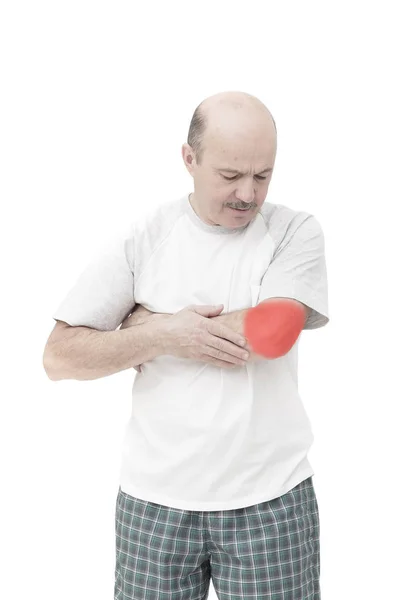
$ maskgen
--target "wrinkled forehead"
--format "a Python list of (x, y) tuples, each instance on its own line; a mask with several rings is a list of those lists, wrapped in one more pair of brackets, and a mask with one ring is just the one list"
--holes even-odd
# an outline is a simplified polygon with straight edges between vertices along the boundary
[(236, 134), (216, 136), (209, 136), (208, 140), (205, 140), (204, 151), (204, 159), (207, 164), (215, 169), (227, 169), (236, 170), (240, 172), (260, 172), (269, 167), (273, 167), (276, 153), (276, 142), (274, 136), (260, 135), (258, 131), (256, 135), (240, 135)]

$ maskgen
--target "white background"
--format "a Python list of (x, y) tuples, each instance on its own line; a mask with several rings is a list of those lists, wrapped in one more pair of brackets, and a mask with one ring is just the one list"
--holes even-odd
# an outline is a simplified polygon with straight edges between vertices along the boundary
[(130, 410), (133, 370), (94, 381), (49, 381), (42, 367), (43, 348), (54, 324), (51, 315), (104, 240), (145, 209), (192, 190), (180, 153), (194, 108), (207, 96), (223, 90), (243, 90), (258, 96), (271, 110), (278, 127), (278, 154), (267, 200), (314, 213), (324, 229), (329, 283), (330, 324), (323, 329), (304, 332), (300, 346), (299, 389), (313, 427), (315, 441), (309, 456), (320, 510), (322, 600), (368, 600), (395, 598), (398, 591), (399, 540), (398, 347), (398, 301), (394, 291), (398, 281), (399, 134), (399, 21), (395, 17), (396, 2), (221, 2), (57, 2), (5, 0), (0, 12), (1, 101), (1, 257), (2, 301), (1, 484), (1, 597), (16, 600), (112, 600), (115, 552), (114, 521), (122, 439)]

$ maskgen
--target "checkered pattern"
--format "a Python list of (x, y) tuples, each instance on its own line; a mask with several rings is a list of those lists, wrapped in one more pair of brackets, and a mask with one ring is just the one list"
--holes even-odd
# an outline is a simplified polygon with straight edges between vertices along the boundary
[(211, 578), (219, 600), (320, 600), (319, 578), (320, 574), (319, 521), (318, 507), (311, 476), (284, 495), (275, 499), (244, 508), (218, 511), (194, 511), (171, 508), (130, 496), (119, 488), (116, 506), (116, 559), (114, 600), (207, 600)]

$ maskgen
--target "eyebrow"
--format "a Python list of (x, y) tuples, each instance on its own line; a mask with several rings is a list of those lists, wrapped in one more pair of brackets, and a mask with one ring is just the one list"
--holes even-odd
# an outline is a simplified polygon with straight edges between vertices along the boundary
[[(227, 172), (229, 173), (236, 174), (240, 173), (239, 171), (227, 168), (220, 168), (219, 171)], [(257, 174), (259, 175), (265, 173), (271, 172), (273, 168), (269, 167), (267, 168), (266, 168)]]

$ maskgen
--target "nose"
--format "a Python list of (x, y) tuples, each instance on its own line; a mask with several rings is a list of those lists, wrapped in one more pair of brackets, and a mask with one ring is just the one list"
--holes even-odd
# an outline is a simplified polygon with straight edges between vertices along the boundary
[(255, 196), (255, 191), (253, 185), (253, 181), (251, 177), (250, 180), (242, 180), (238, 186), (235, 194), (237, 199), (247, 204), (253, 203)]

